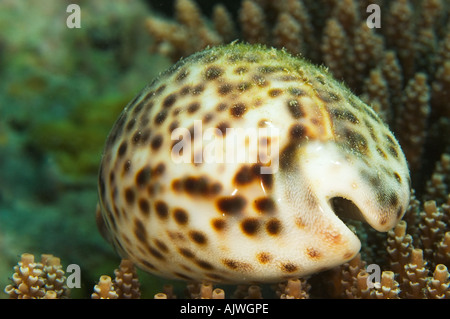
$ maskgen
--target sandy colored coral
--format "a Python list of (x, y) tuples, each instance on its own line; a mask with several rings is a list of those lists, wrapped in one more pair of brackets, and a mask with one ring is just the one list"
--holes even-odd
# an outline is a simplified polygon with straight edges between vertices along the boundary
[(10, 299), (46, 299), (67, 298), (69, 295), (69, 290), (65, 283), (66, 279), (64, 271), (60, 263), (60, 259), (49, 254), (42, 254), (40, 262), (36, 262), (33, 254), (25, 253), (21, 255), (21, 259), (14, 268), (14, 272), (11, 278), (12, 284), (8, 285), (4, 291), (9, 295)]
[(119, 297), (117, 293), (114, 288), (114, 286), (111, 277), (106, 275), (102, 275), (99, 280), (98, 284), (94, 286), (94, 291), (91, 296), (92, 299), (118, 299)]
[(135, 267), (131, 261), (126, 259), (122, 259), (119, 268), (114, 271), (115, 277), (114, 282), (114, 286), (120, 300), (121, 299), (139, 299), (141, 294), (140, 291), (140, 285)]

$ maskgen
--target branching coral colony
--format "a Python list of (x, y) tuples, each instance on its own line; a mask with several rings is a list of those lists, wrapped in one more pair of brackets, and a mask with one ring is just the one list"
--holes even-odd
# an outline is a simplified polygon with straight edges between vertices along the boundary
[[(210, 282), (187, 284), (186, 294), (176, 296), (171, 286), (166, 286), (154, 298), (262, 298), (450, 298), (450, 230), (450, 108), (448, 104), (450, 84), (450, 3), (442, 0), (424, 0), (415, 2), (407, 0), (389, 1), (356, 1), (352, 0), (336, 1), (290, 0), (283, 1), (243, 0), (236, 20), (221, 4), (215, 5), (211, 24), (202, 14), (193, 0), (177, 0), (175, 7), (175, 21), (156, 16), (149, 17), (146, 27), (155, 41), (153, 49), (175, 60), (210, 46), (238, 39), (252, 43), (261, 43), (301, 54), (315, 63), (326, 65), (335, 77), (342, 80), (387, 122), (400, 142), (410, 165), (414, 191), (404, 218), (395, 228), (387, 233), (377, 233), (354, 221), (354, 228), (362, 242), (361, 252), (352, 260), (331, 270), (300, 279), (293, 279), (275, 286), (271, 295), (264, 295), (259, 285), (238, 286), (233, 296), (225, 295), (224, 289), (214, 288)], [(59, 261), (50, 263), (48, 257), (43, 257), (40, 263), (35, 263), (33, 255), (25, 254), (15, 268), (11, 284), (4, 290), (12, 298), (63, 298), (68, 296), (60, 268), (58, 285), (49, 283), (51, 270)], [(139, 284), (134, 267), (129, 261), (123, 261), (114, 278), (103, 276), (93, 290), (92, 298), (139, 298)], [(365, 19), (367, 15), (366, 8), (371, 3), (379, 4), (381, 11), (381, 29), (368, 29)], [(378, 283), (370, 286), (371, 267), (374, 263), (382, 269)]]

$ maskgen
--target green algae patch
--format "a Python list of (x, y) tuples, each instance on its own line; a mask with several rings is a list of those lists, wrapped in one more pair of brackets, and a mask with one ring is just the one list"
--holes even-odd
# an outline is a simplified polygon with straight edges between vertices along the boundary
[(110, 95), (94, 100), (80, 103), (68, 116), (60, 119), (49, 120), (35, 124), (31, 130), (31, 145), (45, 152), (51, 159), (55, 161), (61, 172), (76, 177), (97, 174), (100, 159), (105, 137), (108, 133), (112, 125), (129, 100), (129, 95), (118, 95)]

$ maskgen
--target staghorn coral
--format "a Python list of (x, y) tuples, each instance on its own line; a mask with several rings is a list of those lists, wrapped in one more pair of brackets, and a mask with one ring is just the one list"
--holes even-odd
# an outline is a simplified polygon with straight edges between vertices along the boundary
[(3, 290), (8, 294), (10, 299), (47, 299), (68, 298), (69, 294), (69, 290), (65, 283), (66, 278), (62, 269), (59, 258), (53, 256), (48, 254), (42, 254), (40, 262), (35, 262), (34, 255), (27, 253), (22, 254), (17, 266), (14, 266), (14, 273), (11, 278), (12, 283)]
[(118, 269), (114, 270), (115, 277), (114, 282), (114, 286), (117, 293), (119, 299), (139, 299), (141, 294), (140, 291), (140, 285), (136, 271), (136, 270), (133, 264), (130, 260), (122, 259)]
[(92, 299), (140, 299), (141, 295), (140, 288), (140, 284), (135, 267), (131, 261), (123, 258), (120, 263), (119, 268), (114, 270), (115, 277), (114, 280), (108, 275), (101, 275), (98, 284), (94, 286), (94, 291), (91, 296)]
[(94, 286), (94, 291), (91, 296), (92, 299), (118, 299), (119, 297), (116, 291), (115, 290), (111, 277), (110, 277), (106, 275), (102, 275), (99, 280), (98, 284)]

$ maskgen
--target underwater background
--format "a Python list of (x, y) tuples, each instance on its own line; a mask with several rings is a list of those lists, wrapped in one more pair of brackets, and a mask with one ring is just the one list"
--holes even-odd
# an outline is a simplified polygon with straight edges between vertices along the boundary
[[(174, 1), (103, 0), (87, 1), (48, 0), (44, 1), (0, 0), (0, 131), (0, 298), (9, 298), (3, 291), (22, 253), (33, 253), (38, 260), (41, 254), (49, 253), (61, 258), (63, 266), (77, 263), (81, 269), (82, 287), (71, 291), (71, 297), (89, 297), (101, 274), (110, 274), (120, 264), (120, 258), (98, 232), (95, 220), (98, 168), (106, 137), (124, 106), (147, 84), (180, 57), (193, 52), (168, 50), (159, 36), (163, 33), (149, 31), (144, 25), (150, 16), (163, 16), (170, 20), (175, 16)], [(419, 155), (412, 154), (414, 166), (412, 173), (413, 186), (420, 200), (435, 199), (440, 208), (446, 201), (450, 170), (441, 169), (443, 189), (440, 194), (430, 192), (426, 183), (430, 178), (441, 155), (450, 151), (449, 98), (447, 93), (450, 86), (450, 40), (448, 22), (449, 4), (445, 1), (415, 1), (397, 0), (411, 7), (414, 16), (419, 17), (426, 3), (442, 9), (439, 18), (431, 28), (434, 42), (417, 54), (421, 62), (412, 67), (408, 75), (407, 63), (400, 52), (400, 65), (404, 67), (403, 80), (399, 90), (404, 92), (408, 81), (417, 71), (427, 74), (430, 88), (427, 97), (430, 102), (425, 124), (418, 122), (419, 132), (409, 130), (403, 137), (417, 134), (422, 143), (411, 145), (410, 149), (420, 149)], [(382, 107), (384, 102), (397, 109), (394, 99), (386, 102), (363, 85), (370, 77), (368, 67), (351, 89), (377, 104), (382, 113), (390, 109)], [(322, 16), (323, 22), (311, 19), (315, 34), (325, 32), (325, 17), (339, 1), (320, 1), (321, 10), (306, 0), (303, 4), (309, 8), (312, 17)], [(142, 297), (151, 297), (170, 281), (139, 271)], [(223, 3), (237, 22), (242, 1), (196, 1), (197, 5), (203, 15), (210, 17), (215, 4)], [(81, 7), (81, 28), (69, 28), (66, 22), (71, 13), (65, 10), (73, 2)], [(305, 37), (305, 56), (320, 64), (327, 63), (326, 56)], [(438, 79), (440, 65), (446, 66), (440, 89), (433, 90), (433, 80)], [(372, 2), (380, 4), (384, 13), (388, 11), (390, 1), (361, 1), (361, 7)], [(387, 37), (385, 47), (401, 52), (403, 44), (390, 43)], [(388, 116), (397, 136), (403, 124)], [(444, 61), (425, 63), (439, 53)], [(437, 92), (441, 102), (433, 104), (433, 97), (430, 92)], [(273, 12), (264, 1), (255, 1), (269, 12)], [(271, 27), (276, 23), (269, 13), (267, 22)], [(446, 223), (442, 228), (442, 236), (450, 230)], [(267, 36), (263, 42), (272, 46), (271, 37)], [(355, 79), (350, 71), (341, 77)], [(247, 39), (244, 35), (232, 39)], [(351, 64), (349, 60), (341, 69)]]
[[(76, 264), (81, 266), (83, 288), (72, 291), (73, 296), (89, 296), (95, 283), (102, 272), (109, 272), (118, 266), (120, 259), (98, 232), (95, 221), (95, 211), (97, 199), (97, 173), (106, 136), (125, 105), (149, 82), (172, 63), (166, 58), (149, 52), (151, 39), (143, 27), (143, 22), (149, 13), (149, 6), (141, 1), (51, 1), (0, 0), (0, 9), (0, 84), (0, 275), (1, 299), (8, 296), (2, 291), (9, 282), (13, 267), (24, 252), (35, 254), (37, 261), (42, 253), (50, 253), (61, 258), (63, 265)], [(81, 28), (67, 28), (66, 21), (69, 15), (65, 9), (73, 2), (81, 6)]]

